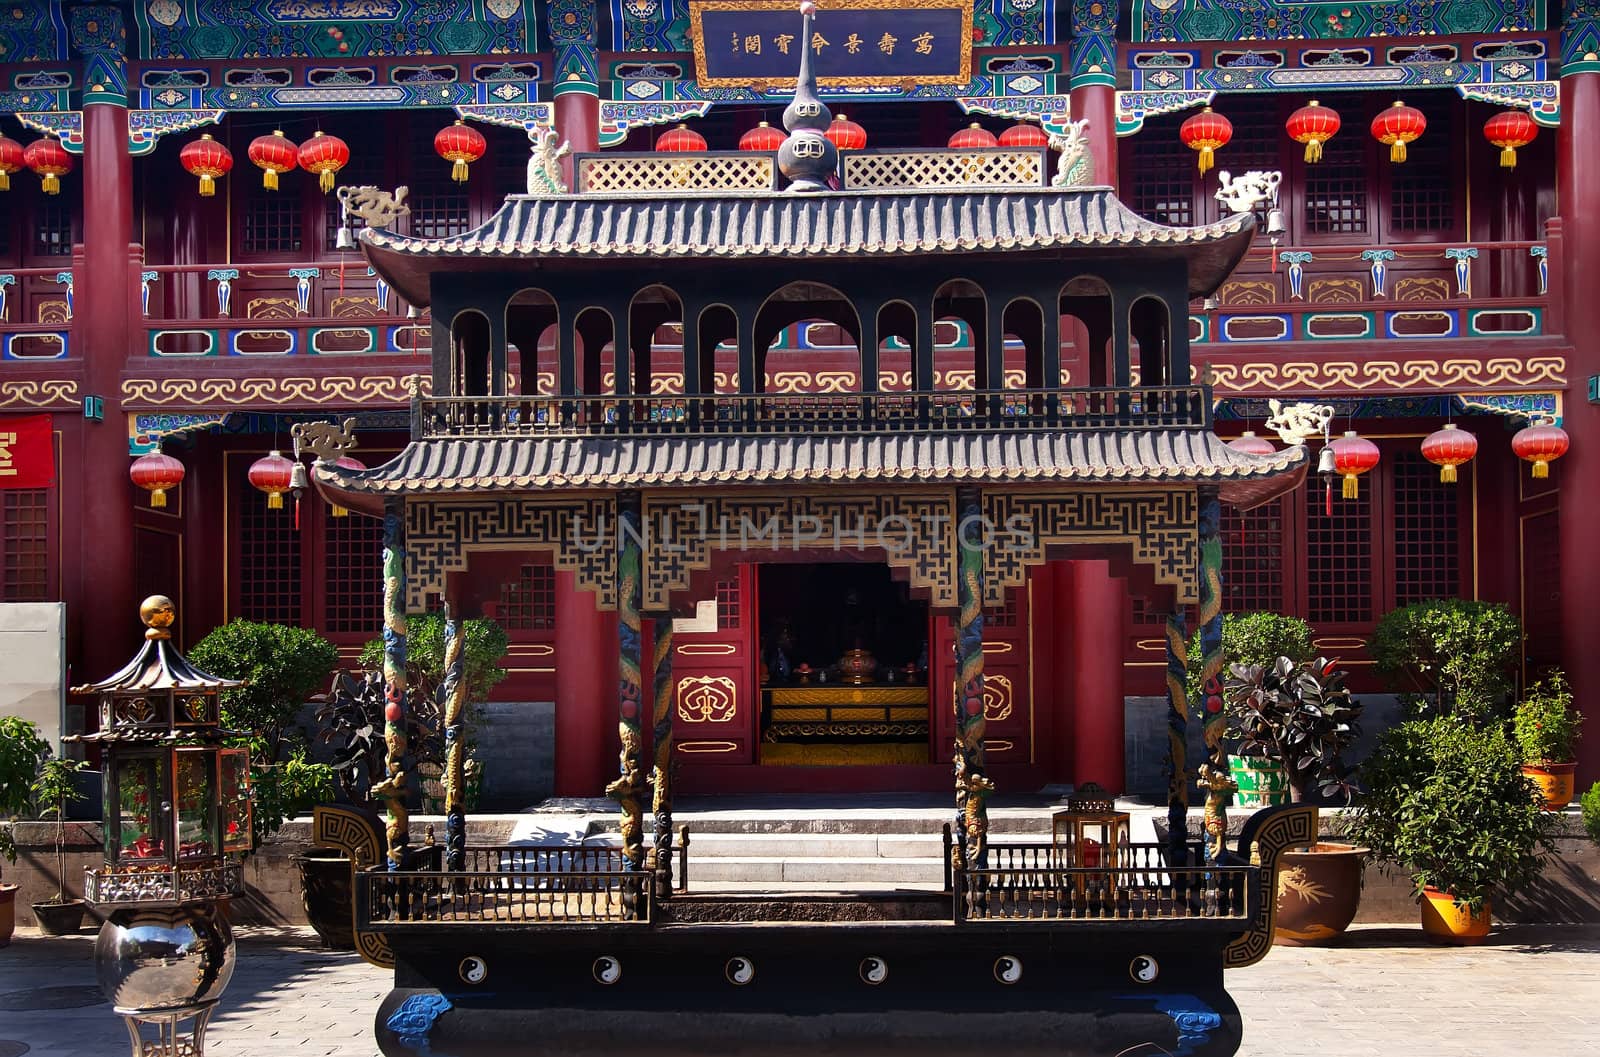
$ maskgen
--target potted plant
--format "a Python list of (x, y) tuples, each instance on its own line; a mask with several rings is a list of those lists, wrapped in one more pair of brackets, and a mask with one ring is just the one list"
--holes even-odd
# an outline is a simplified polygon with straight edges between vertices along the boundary
[(66, 887), (65, 844), (65, 818), (67, 804), (84, 798), (76, 786), (76, 775), (87, 766), (82, 760), (48, 759), (43, 762), (31, 789), (36, 804), (41, 806), (40, 818), (54, 814), (57, 893), (51, 900), (31, 904), (40, 931), (47, 935), (58, 936), (77, 932), (81, 927), (86, 904), (82, 898), (68, 898)]
[(1453, 599), (1417, 603), (1391, 611), (1379, 621), (1367, 645), (1376, 670), (1401, 696), (1414, 716), (1460, 714), (1477, 720), (1501, 715), (1514, 688), (1516, 667), (1521, 660), (1522, 632), (1519, 620), (1503, 604)]
[(1477, 943), (1489, 933), (1493, 896), (1511, 893), (1539, 876), (1558, 818), (1542, 810), (1532, 784), (1521, 774), (1522, 754), (1500, 723), (1477, 725), (1459, 715), (1406, 721), (1387, 732), (1363, 768), (1364, 793), (1347, 821), (1347, 835), (1367, 846), (1386, 868), (1404, 869), (1412, 875), (1427, 935), (1442, 942)]
[(1596, 781), (1584, 795), (1581, 800), (1581, 811), (1584, 828), (1590, 839), (1600, 845), (1600, 781)]
[[(1269, 612), (1244, 613), (1224, 616), (1222, 628), (1222, 655), (1232, 664), (1270, 669), (1281, 656), (1297, 662), (1309, 660), (1314, 656), (1311, 625), (1300, 618)], [(1266, 807), (1289, 802), (1288, 779), (1277, 756), (1269, 755), (1263, 746), (1243, 743), (1230, 752), (1230, 776), (1237, 789), (1233, 796), (1234, 804), (1242, 808)], [(1191, 701), (1200, 702), (1207, 692), (1200, 684), (1200, 666), (1194, 663), (1190, 666), (1188, 693)], [(1199, 638), (1196, 634), (1189, 645), (1189, 657), (1198, 658), (1202, 653)]]
[[(49, 750), (34, 724), (14, 716), (0, 717), (0, 859), (14, 864), (17, 856), (11, 826), (17, 816), (29, 808), (32, 798), (32, 783)], [(0, 947), (8, 946), (15, 927), (15, 897), (19, 886), (3, 883), (3, 869), (0, 869)]]
[(1583, 717), (1573, 710), (1573, 696), (1562, 672), (1556, 669), (1545, 679), (1528, 688), (1516, 710), (1513, 723), (1516, 740), (1523, 753), (1523, 773), (1536, 782), (1546, 810), (1561, 810), (1573, 800), (1575, 769), (1574, 747)]
[[(1226, 683), (1228, 733), (1239, 739), (1240, 749), (1278, 762), (1284, 773), (1292, 803), (1324, 802), (1337, 792), (1348, 802), (1355, 786), (1341, 756), (1360, 734), (1361, 705), (1353, 699), (1345, 685), (1346, 673), (1332, 660), (1298, 661), (1280, 656), (1269, 666), (1232, 666)], [(1342, 843), (1318, 841), (1283, 853), (1278, 885), (1275, 942), (1287, 945), (1324, 944), (1343, 934), (1358, 911), (1366, 848)]]

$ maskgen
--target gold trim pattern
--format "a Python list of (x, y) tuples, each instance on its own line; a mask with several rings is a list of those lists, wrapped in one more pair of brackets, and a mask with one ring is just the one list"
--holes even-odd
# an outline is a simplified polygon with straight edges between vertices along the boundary
[(927, 705), (929, 698), (927, 687), (803, 687), (774, 689), (769, 692), (771, 702), (775, 707), (813, 705), (839, 706), (846, 705)]
[(431, 374), (421, 372), (371, 374), (233, 378), (227, 377), (125, 378), (121, 386), (122, 404), (129, 410), (178, 405), (196, 410), (211, 406), (329, 404), (341, 406), (372, 405), (406, 405), (414, 382), (425, 397), (431, 390)]
[(684, 741), (676, 742), (674, 746), (676, 751), (688, 754), (725, 753), (737, 751), (738, 743), (731, 741), (701, 740), (697, 741)]
[(738, 714), (737, 688), (733, 679), (723, 676), (680, 677), (676, 692), (676, 711), (678, 719), (684, 722), (726, 723), (736, 719)]
[(1012, 684), (1007, 676), (996, 674), (986, 674), (983, 681), (982, 690), (985, 722), (1000, 722), (1010, 717), (1014, 707), (1014, 698)]
[(1565, 387), (1567, 362), (1563, 355), (1541, 355), (1524, 358), (1500, 357), (1485, 359), (1455, 358), (1440, 360), (1422, 359), (1357, 361), (1279, 361), (1260, 359), (1239, 363), (1205, 361), (1205, 351), (1196, 350), (1195, 379), (1208, 366), (1218, 395), (1267, 390), (1272, 392), (1347, 390), (1353, 391), (1469, 388), (1477, 390), (1499, 387)]
[(55, 380), (16, 380), (0, 383), (0, 407), (16, 407), (51, 408), (78, 404), (79, 382), (71, 379)]
[(685, 643), (677, 646), (677, 652), (684, 656), (723, 656), (732, 655), (737, 652), (737, 647), (730, 643)]

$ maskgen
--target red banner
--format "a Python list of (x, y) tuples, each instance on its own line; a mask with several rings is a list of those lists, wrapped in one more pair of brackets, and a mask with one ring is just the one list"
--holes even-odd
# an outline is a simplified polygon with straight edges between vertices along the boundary
[(51, 414), (23, 417), (0, 416), (0, 489), (22, 489), (47, 488), (55, 484), (55, 454)]

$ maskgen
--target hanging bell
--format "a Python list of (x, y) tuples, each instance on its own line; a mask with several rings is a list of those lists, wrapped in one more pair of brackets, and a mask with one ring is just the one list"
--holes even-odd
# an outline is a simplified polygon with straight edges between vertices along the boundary
[(1287, 232), (1287, 228), (1284, 214), (1281, 209), (1275, 206), (1267, 212), (1266, 234), (1275, 241)]
[(341, 225), (336, 236), (336, 250), (352, 250), (356, 249), (356, 244), (353, 231), (349, 226)]
[(1336, 473), (1335, 455), (1331, 447), (1326, 445), (1320, 451), (1317, 470), (1317, 474), (1330, 476)]

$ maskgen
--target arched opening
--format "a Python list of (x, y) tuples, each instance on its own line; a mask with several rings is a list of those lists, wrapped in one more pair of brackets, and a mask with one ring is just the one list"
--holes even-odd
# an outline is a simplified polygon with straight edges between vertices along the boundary
[(966, 279), (954, 279), (941, 284), (935, 291), (932, 303), (933, 330), (931, 346), (935, 388), (953, 390), (999, 388), (1001, 371), (1000, 334), (990, 335), (987, 298), (980, 284)]
[(715, 304), (705, 308), (700, 312), (697, 330), (698, 349), (695, 361), (698, 371), (699, 391), (703, 393), (726, 394), (737, 393), (739, 385), (740, 331), (737, 313), (727, 304)]
[(578, 392), (587, 395), (600, 395), (606, 393), (614, 384), (615, 325), (610, 313), (603, 309), (591, 306), (580, 311), (574, 321), (574, 343), (578, 348), (579, 354), (576, 375)]
[(880, 308), (876, 318), (877, 356), (876, 379), (878, 391), (886, 392), (907, 392), (915, 387), (914, 359), (917, 323), (916, 311), (907, 301), (896, 300), (887, 303)]
[(508, 303), (505, 314), (508, 351), (515, 350), (516, 358), (515, 372), (521, 395), (548, 395), (557, 391), (560, 359), (559, 313), (554, 299), (543, 290), (529, 288), (516, 293)]
[(498, 395), (491, 362), (491, 327), (487, 316), (479, 310), (469, 309), (458, 312), (451, 322), (452, 370), (452, 394), (459, 396), (477, 396)]
[(1132, 343), (1136, 343), (1139, 384), (1143, 386), (1162, 386), (1174, 384), (1170, 378), (1171, 352), (1171, 329), (1168, 308), (1160, 298), (1146, 295), (1136, 299), (1129, 309), (1129, 331)]
[(855, 306), (837, 289), (823, 284), (798, 282), (787, 284), (768, 297), (756, 314), (752, 335), (755, 358), (753, 378), (740, 380), (742, 392), (848, 393), (862, 390), (861, 324)]
[(1109, 385), (1116, 374), (1113, 362), (1113, 317), (1111, 289), (1104, 280), (1093, 276), (1078, 276), (1063, 285), (1060, 295), (1058, 310), (1058, 330), (1062, 346), (1059, 372), (1061, 385), (1076, 387), (1103, 387)]
[(683, 343), (683, 300), (670, 288), (657, 284), (641, 289), (630, 301), (627, 321), (626, 358), (619, 357), (615, 391), (643, 396), (682, 394), (685, 390)]

